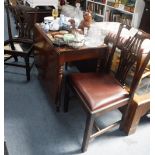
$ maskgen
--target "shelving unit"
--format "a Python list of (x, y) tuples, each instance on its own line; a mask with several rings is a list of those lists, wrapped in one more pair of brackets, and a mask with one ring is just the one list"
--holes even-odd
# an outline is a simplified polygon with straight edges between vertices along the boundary
[(125, 2), (124, 0), (86, 0), (86, 8), (92, 11), (94, 16), (94, 20), (99, 21), (111, 21), (122, 22), (128, 25), (130, 25), (136, 28), (138, 28), (140, 24), (141, 19), (145, 5), (145, 2), (142, 0), (126, 0), (126, 3), (127, 4), (122, 3)]
[[(94, 17), (96, 21), (104, 21), (105, 15), (105, 5), (107, 4), (103, 3), (103, 0), (87, 0), (87, 5), (86, 3), (87, 8), (93, 12)], [(106, 3), (106, 0), (105, 1)]]

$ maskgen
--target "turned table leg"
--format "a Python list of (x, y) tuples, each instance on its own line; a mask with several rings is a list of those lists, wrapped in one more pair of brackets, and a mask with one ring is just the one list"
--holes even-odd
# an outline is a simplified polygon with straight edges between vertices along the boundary
[(57, 90), (55, 104), (56, 102), (56, 111), (59, 112), (60, 111), (61, 101), (61, 97), (63, 84), (64, 70), (64, 65), (59, 65), (58, 70), (58, 89)]

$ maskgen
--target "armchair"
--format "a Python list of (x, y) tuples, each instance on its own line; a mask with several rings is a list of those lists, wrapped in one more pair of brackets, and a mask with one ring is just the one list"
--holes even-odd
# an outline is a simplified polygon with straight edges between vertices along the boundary
[[(24, 9), (19, 6), (12, 6), (8, 4), (5, 4), (5, 8), (7, 15), (7, 22), (9, 39), (5, 41), (4, 42), (4, 64), (6, 65), (19, 67), (26, 68), (26, 72), (27, 80), (28, 82), (30, 79), (30, 71), (33, 65), (33, 62), (31, 65), (29, 60), (32, 55), (33, 49), (33, 40), (32, 31), (35, 20), (35, 16), (34, 18), (30, 18), (31, 15), (27, 13)], [(13, 7), (12, 8), (16, 14), (16, 18), (18, 19), (19, 35), (18, 37), (13, 37), (12, 35), (10, 18), (9, 11), (9, 7)], [(19, 63), (18, 62), (18, 57), (22, 57), (24, 59), (24, 63), (23, 64)], [(14, 58), (15, 62), (14, 62), (12, 58)]]

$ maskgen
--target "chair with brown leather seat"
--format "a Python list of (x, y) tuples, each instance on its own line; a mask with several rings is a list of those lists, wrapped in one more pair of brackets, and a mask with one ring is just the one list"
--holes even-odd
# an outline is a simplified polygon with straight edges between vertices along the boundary
[[(120, 59), (117, 71), (113, 74), (109, 72), (84, 73), (74, 73), (67, 76), (67, 82), (70, 87), (66, 87), (65, 96), (65, 104), (66, 110), (68, 109), (69, 97), (69, 88), (71, 87), (78, 96), (82, 101), (82, 106), (87, 114), (87, 118), (86, 122), (85, 129), (82, 146), (82, 152), (87, 151), (88, 144), (91, 138), (94, 138), (100, 135), (119, 124), (120, 122), (116, 122), (108, 126), (103, 129), (98, 129), (97, 133), (92, 133), (93, 126), (96, 126), (95, 119), (100, 116), (105, 114), (107, 112), (117, 109), (126, 105), (128, 105), (132, 102), (133, 96), (143, 72), (149, 60), (149, 52), (145, 52), (141, 49), (141, 45), (143, 41), (146, 37), (138, 33), (133, 37), (128, 39), (123, 43), (118, 46), (118, 43), (122, 42), (115, 41), (114, 50), (110, 51), (113, 57), (114, 51), (117, 46), (120, 47)], [(131, 85), (129, 90), (126, 90), (125, 87), (126, 78), (129, 71), (134, 64), (136, 64), (136, 70), (135, 70)], [(124, 119), (125, 115), (122, 117), (121, 124)], [(111, 58), (111, 54), (109, 57), (109, 62)]]
[[(30, 79), (30, 71), (33, 65), (33, 61), (31, 64), (30, 62), (30, 58), (33, 52), (33, 38), (32, 31), (35, 21), (35, 17), (33, 18), (29, 18), (32, 17), (30, 13), (29, 15), (24, 9), (19, 7), (20, 6), (14, 6), (14, 11), (20, 16), (17, 16), (18, 20), (19, 32), (19, 36), (17, 37), (13, 37), (12, 35), (10, 18), (9, 11), (8, 7), (13, 7), (8, 4), (5, 4), (5, 7), (7, 15), (7, 19), (8, 33), (9, 39), (5, 41), (4, 42), (4, 64), (6, 65), (19, 67), (26, 68), (26, 72), (27, 80), (28, 82)], [(24, 63), (23, 64), (19, 63), (18, 62), (18, 57), (22, 57), (24, 59)], [(21, 20), (20, 15), (21, 11), (22, 13), (23, 20)], [(12, 59), (13, 57), (14, 59), (14, 60)]]

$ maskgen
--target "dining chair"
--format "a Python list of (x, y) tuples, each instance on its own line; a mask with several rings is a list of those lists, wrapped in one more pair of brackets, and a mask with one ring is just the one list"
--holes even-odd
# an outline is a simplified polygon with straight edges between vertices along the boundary
[[(19, 6), (14, 6), (14, 7), (6, 3), (5, 6), (6, 13), (7, 15), (7, 19), (8, 35), (9, 39), (4, 41), (4, 64), (6, 65), (19, 67), (26, 68), (26, 72), (27, 80), (28, 82), (30, 79), (30, 72), (32, 67), (34, 63), (30, 63), (30, 57), (32, 56), (33, 50), (33, 38), (32, 31), (35, 21), (35, 15), (34, 18), (29, 18), (32, 17), (30, 13), (29, 15), (24, 9)], [(14, 11), (16, 14), (18, 19), (19, 33), (18, 37), (13, 37), (12, 34), (10, 16), (9, 12), (9, 7), (13, 7)], [(18, 63), (18, 57), (20, 57), (24, 59), (24, 63), (22, 65), (19, 61)], [(22, 14), (23, 19), (21, 21), (20, 14)], [(14, 60), (12, 59), (13, 57), (14, 59)]]
[[(117, 46), (120, 50), (120, 58), (118, 66), (116, 72), (111, 73), (109, 69), (105, 72), (85, 73), (77, 73), (69, 74), (66, 80), (66, 87), (64, 103), (65, 109), (67, 112), (68, 110), (70, 96), (69, 95), (70, 87), (82, 101), (82, 106), (87, 115), (86, 123), (85, 126), (85, 130), (83, 138), (82, 147), (81, 149), (83, 153), (87, 150), (90, 139), (94, 138), (102, 134), (111, 129), (117, 125), (122, 123), (125, 117), (125, 113), (123, 113), (121, 120), (112, 124), (108, 126), (101, 130), (96, 124), (95, 119), (105, 114), (106, 113), (114, 110), (124, 106), (128, 106), (132, 102), (135, 90), (136, 90), (138, 83), (147, 64), (149, 60), (150, 52), (144, 52), (141, 48), (141, 46), (146, 36), (145, 36), (138, 32), (132, 37), (128, 37), (128, 39), (123, 39), (120, 35), (123, 29), (121, 24), (117, 35), (110, 35), (105, 39), (106, 43), (110, 42), (110, 41), (114, 43), (110, 51), (110, 55), (108, 55), (107, 67), (110, 68), (111, 61), (115, 51), (116, 51)], [(136, 67), (130, 88), (131, 89), (126, 89), (126, 80), (128, 73), (132, 67), (132, 66), (136, 64)], [(93, 133), (93, 127), (96, 127), (97, 132)], [(125, 109), (128, 110), (128, 108)]]

